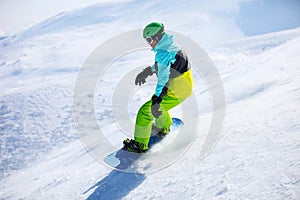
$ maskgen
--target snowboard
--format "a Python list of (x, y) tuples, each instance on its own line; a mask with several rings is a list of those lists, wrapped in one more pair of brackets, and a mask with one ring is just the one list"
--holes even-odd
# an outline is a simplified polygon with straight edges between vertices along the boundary
[[(141, 157), (145, 155), (145, 153), (134, 153), (126, 151), (122, 149), (120, 149), (106, 156), (103, 160), (105, 163), (114, 168), (122, 170), (127, 169), (133, 166), (133, 163), (139, 159)], [(155, 133), (152, 132), (151, 135), (149, 142), (149, 148), (147, 152), (151, 152), (151, 148), (155, 145), (162, 141), (165, 137), (167, 137), (171, 134), (179, 130), (182, 125), (183, 127), (183, 122), (181, 119), (177, 118), (172, 118), (172, 124), (170, 128), (170, 134), (169, 132), (167, 136), (160, 136)]]

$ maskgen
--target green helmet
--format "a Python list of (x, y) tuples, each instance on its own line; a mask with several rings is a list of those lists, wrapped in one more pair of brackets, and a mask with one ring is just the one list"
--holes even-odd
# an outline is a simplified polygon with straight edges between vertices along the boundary
[(157, 22), (153, 22), (149, 24), (144, 28), (143, 32), (143, 36), (144, 38), (158, 36), (160, 39), (161, 37), (164, 33), (164, 25), (161, 23)]

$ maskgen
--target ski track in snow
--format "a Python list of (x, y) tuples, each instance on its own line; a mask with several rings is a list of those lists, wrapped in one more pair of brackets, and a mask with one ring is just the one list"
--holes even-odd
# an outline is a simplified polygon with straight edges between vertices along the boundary
[(54, 149), (53, 147), (60, 147), (78, 138), (73, 129), (72, 109), (69, 103), (72, 98), (72, 94), (70, 89), (67, 90), (62, 88), (54, 87), (47, 87), (32, 91), (27, 91), (23, 93), (16, 93), (5, 95), (0, 98), (1, 112), (0, 119), (1, 125), (0, 123), (1, 142), (1, 155), (2, 155), (0, 160), (1, 166), (0, 170), (1, 175), (5, 175), (10, 170), (16, 170), (20, 169), (36, 159), (38, 157)]
[[(299, 88), (300, 62), (299, 56), (300, 48), (300, 28), (296, 29), (228, 42), (207, 47), (207, 51), (218, 69), (224, 84), (226, 99), (226, 116), (221, 136), (214, 150), (204, 159), (199, 158), (201, 145), (208, 129), (211, 115), (211, 101), (205, 83), (199, 74), (195, 74), (196, 87), (194, 92), (197, 97), (200, 112), (199, 121), (199, 134), (186, 154), (169, 167), (153, 173), (141, 174), (126, 173), (113, 170), (99, 163), (89, 154), (81, 143), (74, 124), (72, 109), (73, 88), (79, 68), (89, 54), (96, 46), (116, 33), (112, 31), (103, 33), (99, 25), (107, 25), (113, 30), (121, 23), (123, 18), (129, 11), (116, 15), (122, 8), (122, 4), (114, 8), (99, 5), (63, 13), (47, 20), (20, 34), (0, 40), (0, 84), (2, 89), (0, 95), (0, 199), (180, 199), (300, 199), (300, 135), (299, 108), (300, 92)], [(142, 66), (148, 59), (137, 60), (132, 54), (115, 61), (115, 67), (99, 82), (103, 87), (95, 91), (95, 103), (96, 117), (103, 131), (115, 122), (110, 101), (120, 74), (129, 65)], [(150, 89), (144, 92), (139, 91), (129, 102), (135, 105), (128, 105), (129, 114), (133, 121), (138, 108), (150, 95)], [(75, 23), (76, 19), (86, 15), (86, 19)], [(173, 115), (180, 115), (180, 110), (174, 110)], [(156, 3), (149, 3), (150, 10)]]

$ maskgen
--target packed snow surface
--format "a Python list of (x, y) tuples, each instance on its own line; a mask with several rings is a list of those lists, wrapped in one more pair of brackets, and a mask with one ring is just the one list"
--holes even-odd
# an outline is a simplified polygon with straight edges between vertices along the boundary
[[(199, 74), (195, 73), (195, 94), (198, 100), (199, 112), (199, 132), (193, 143), (186, 153), (170, 166), (152, 173), (141, 174), (127, 173), (111, 169), (99, 162), (90, 155), (80, 141), (72, 113), (74, 84), (80, 68), (88, 56), (98, 45), (121, 32), (142, 27), (148, 22), (141, 19), (137, 23), (124, 27), (119, 26), (126, 21), (130, 25), (128, 15), (137, 7), (123, 7), (127, 3), (113, 6), (100, 4), (59, 14), (23, 32), (0, 40), (0, 177), (0, 199), (192, 199), (300, 199), (300, 90), (300, 28), (291, 30), (204, 46), (209, 55), (215, 64), (222, 79), (226, 97), (225, 120), (221, 135), (214, 149), (207, 157), (200, 159), (200, 149), (205, 137), (204, 133), (208, 128), (212, 110), (209, 92)], [(107, 90), (97, 91), (95, 107), (99, 126), (103, 130), (115, 120), (109, 106), (114, 82), (121, 76), (122, 71), (114, 70), (113, 64), (101, 82)], [(153, 63), (153, 55), (151, 51), (133, 53), (115, 61), (115, 65), (134, 65), (138, 67)], [(137, 96), (130, 98), (129, 114), (133, 121), (140, 105), (148, 99), (154, 86), (145, 92), (138, 92)], [(196, 41), (202, 40), (187, 27), (183, 34), (190, 35)], [(172, 111), (173, 116), (180, 116), (180, 109)], [(147, 10), (155, 10), (150, 2)], [(136, 12), (136, 17), (142, 16), (142, 12)]]

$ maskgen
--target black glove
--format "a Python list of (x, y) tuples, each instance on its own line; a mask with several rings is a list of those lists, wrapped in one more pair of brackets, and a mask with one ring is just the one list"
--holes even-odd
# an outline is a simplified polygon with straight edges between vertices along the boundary
[(142, 71), (142, 72), (138, 74), (135, 80), (135, 84), (141, 86), (142, 83), (143, 85), (146, 81), (146, 79), (147, 77), (152, 75), (153, 73), (150, 66), (146, 68)]
[(161, 100), (162, 102), (162, 98), (159, 96), (153, 95), (152, 98), (152, 104), (151, 109), (152, 115), (156, 118), (158, 118), (160, 115), (161, 117), (162, 111), (159, 111)]

